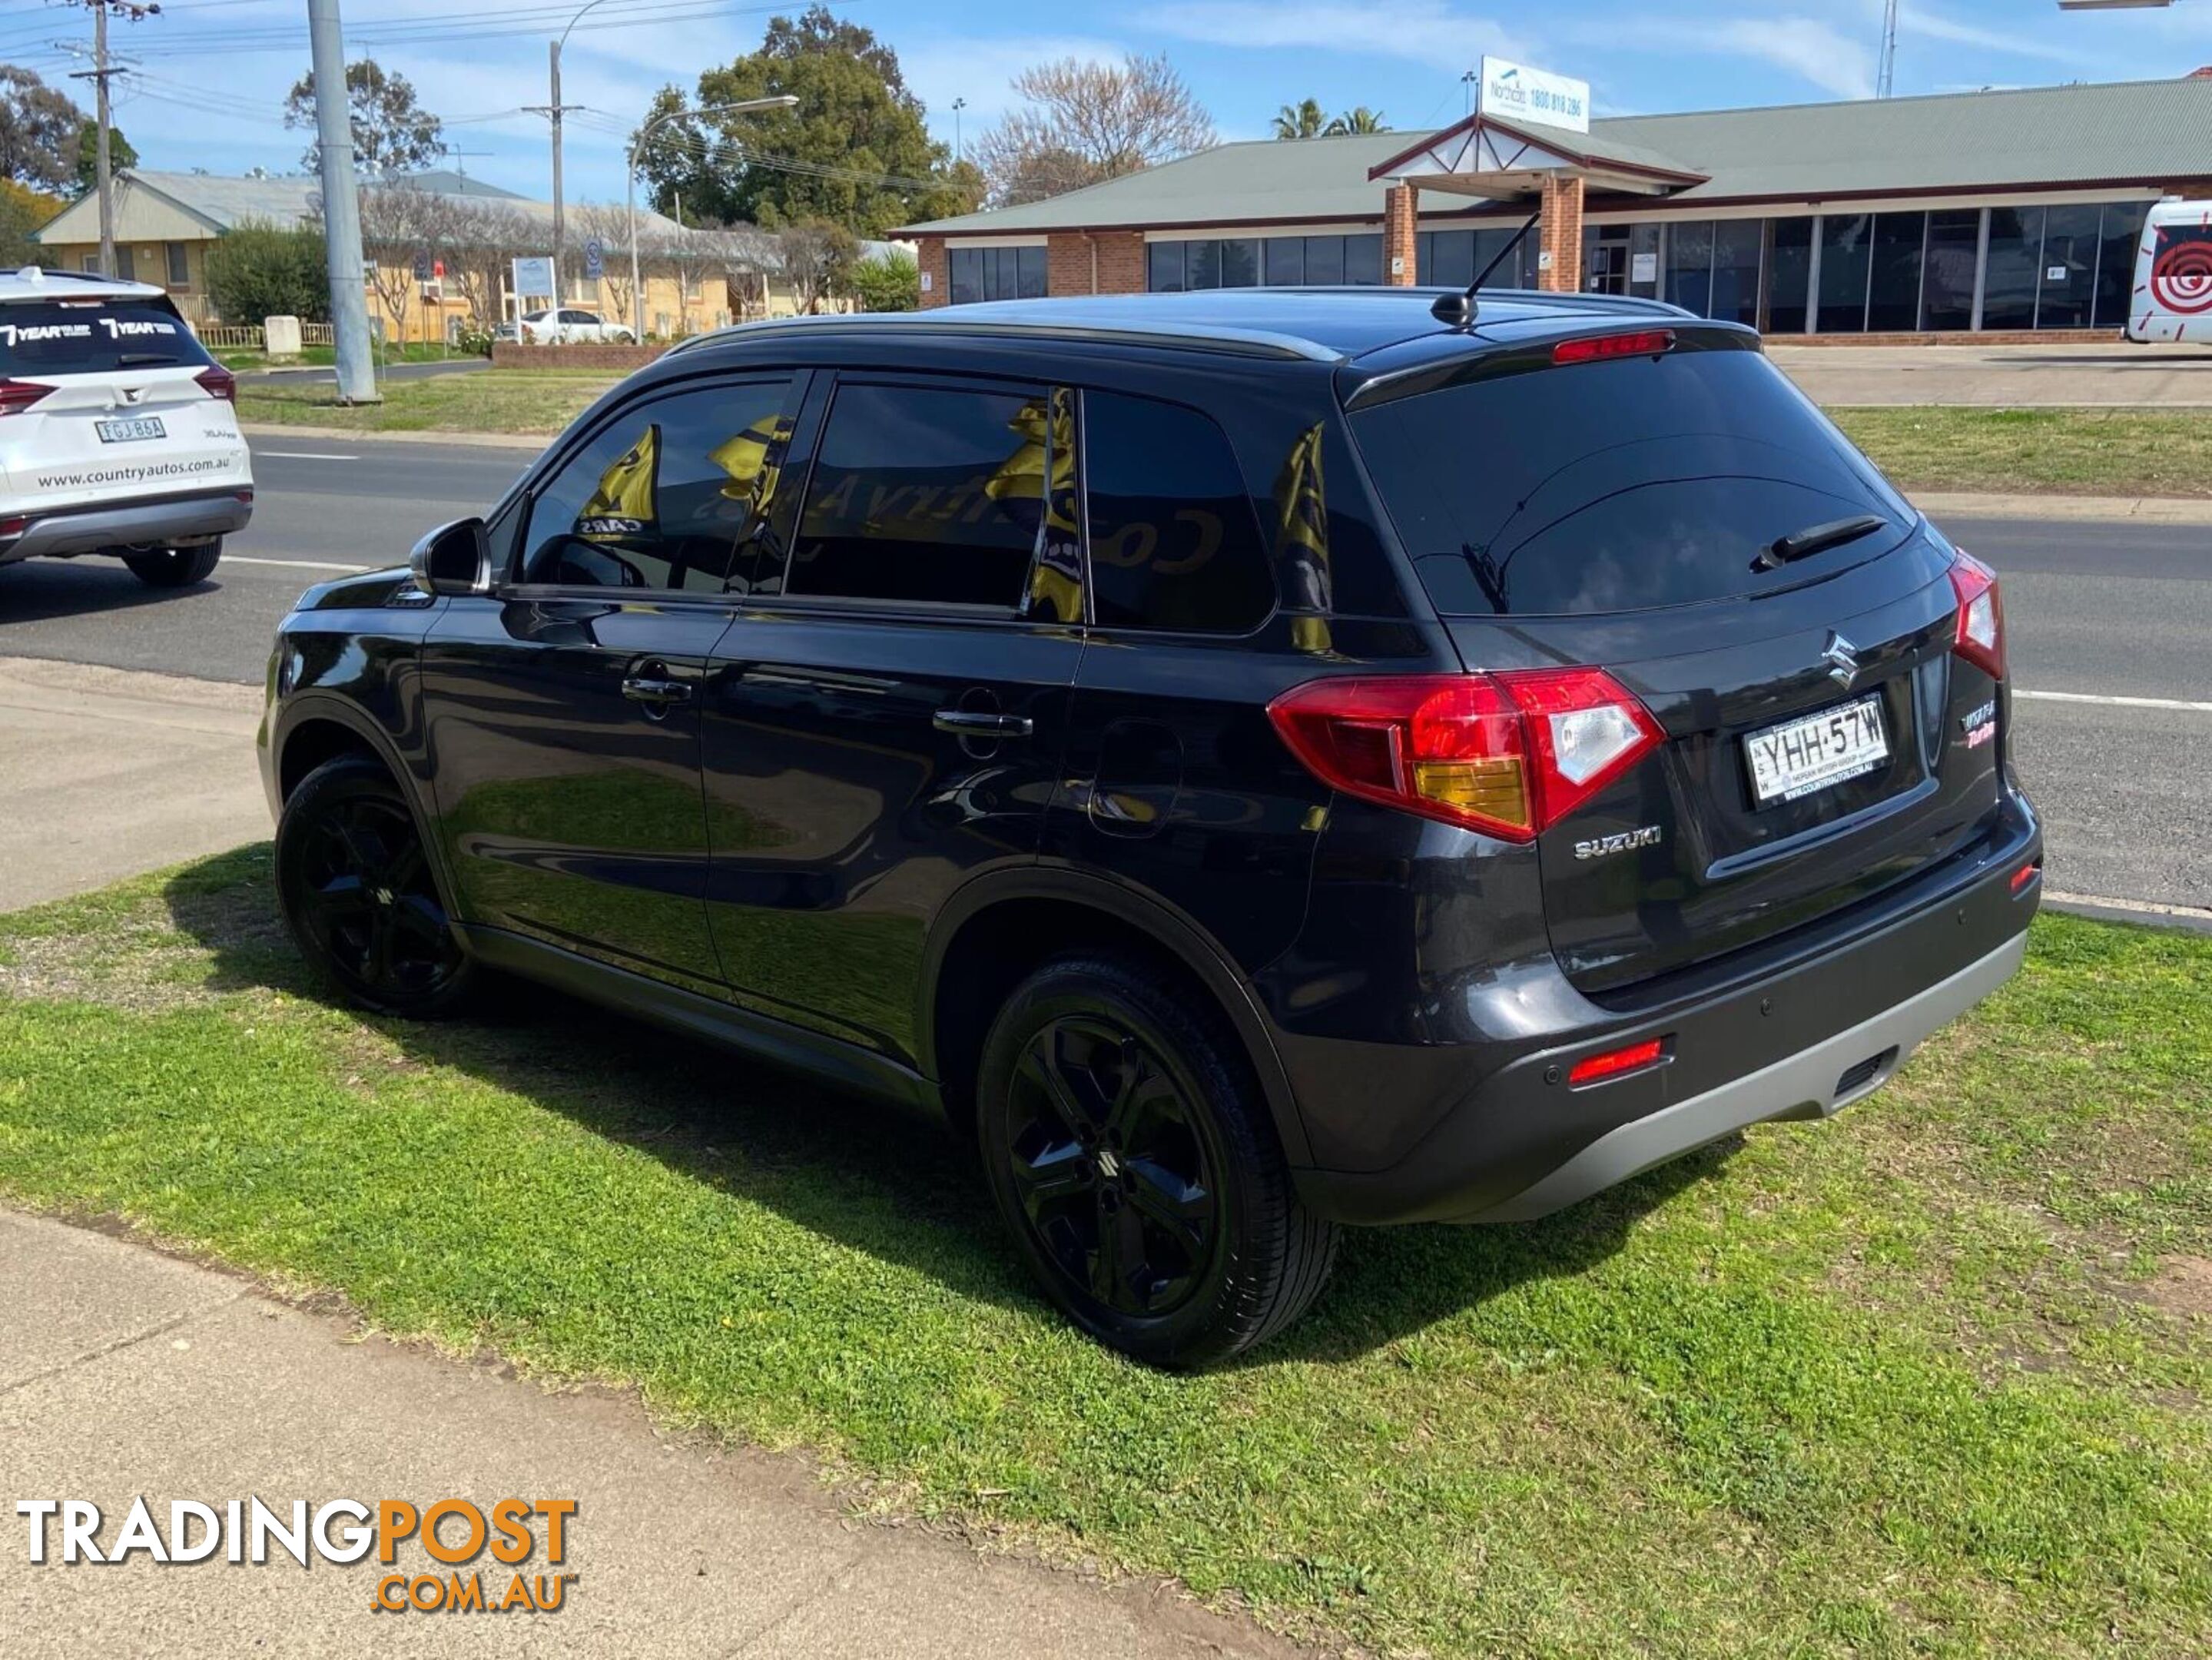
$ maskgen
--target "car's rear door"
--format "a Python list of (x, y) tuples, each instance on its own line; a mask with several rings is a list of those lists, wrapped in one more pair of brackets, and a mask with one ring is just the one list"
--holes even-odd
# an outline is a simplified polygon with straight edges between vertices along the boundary
[(911, 1062), (917, 985), (929, 923), (951, 892), (975, 872), (1032, 861), (1058, 773), (1072, 687), (1082, 654), (1080, 565), (1074, 519), (1072, 400), (1042, 385), (1008, 380), (848, 372), (821, 376), (802, 433), (815, 435), (787, 569), (767, 577), (710, 654), (703, 731), (708, 831), (714, 843), (709, 915), (733, 995), (753, 1009)]
[(614, 411), (573, 446), (520, 507), (511, 574), (493, 594), (453, 600), (431, 631), (422, 651), (423, 697), (446, 851), (465, 916), (690, 988), (719, 993), (722, 979), (703, 910), (710, 843), (700, 786), (699, 709), (708, 653), (729, 623), (728, 582), (753, 548), (764, 473), (800, 382), (786, 374), (715, 376), (647, 395)]
[(1687, 326), (1639, 333), (1657, 349), (1620, 355), (1548, 341), (1471, 361), (1463, 378), (1406, 397), (1354, 393), (1350, 420), (1380, 493), (1470, 670), (1601, 668), (1638, 696), (1662, 733), (1656, 747), (1539, 837), (1546, 913), (1554, 949), (1568, 975), (1588, 991), (1621, 987), (1770, 937), (1906, 879), (1968, 847), (1992, 822), (1999, 804), (2003, 687), (1989, 664), (1958, 651), (1960, 602), (1950, 548), (1741, 333), (1708, 335)]
[(0, 304), (0, 460), (8, 494), (21, 507), (86, 505), (217, 490), (251, 484), (250, 456), (235, 420), (231, 375), (214, 362), (165, 297), (70, 297), (58, 277), (55, 296)]

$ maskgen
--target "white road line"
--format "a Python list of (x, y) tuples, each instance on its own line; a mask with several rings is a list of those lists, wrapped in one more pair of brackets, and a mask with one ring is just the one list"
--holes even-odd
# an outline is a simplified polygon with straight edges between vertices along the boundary
[(2167, 698), (2088, 694), (2015, 689), (2013, 695), (2016, 699), (2172, 710), (2198, 713), (2212, 713), (2212, 702), (2199, 702)]
[(256, 451), (258, 455), (272, 459), (298, 459), (351, 462), (360, 459), (359, 455), (307, 452), (289, 452), (271, 450)]
[(344, 573), (363, 573), (378, 568), (365, 564), (259, 557), (226, 554), (221, 562), (227, 564), (239, 564)]
[(2067, 905), (2088, 906), (2138, 914), (2153, 915), (2212, 922), (2212, 909), (2178, 904), (2171, 904), (2051, 891), (2046, 891), (2045, 897), (2047, 902)]

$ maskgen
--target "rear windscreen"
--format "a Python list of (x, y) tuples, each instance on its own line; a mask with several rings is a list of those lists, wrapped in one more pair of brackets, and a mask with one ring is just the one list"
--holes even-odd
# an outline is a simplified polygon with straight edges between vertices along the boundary
[[(1437, 607), (1443, 615), (1587, 614), (1652, 608), (1753, 593), (1854, 564), (1897, 545), (1917, 523), (1917, 514), (1765, 358), (1753, 350), (1681, 349), (1661, 356), (1534, 368), (1458, 382), (1352, 412), (1350, 422), (1382, 498)], [(1881, 516), (1886, 527), (1772, 569), (1759, 568), (1760, 556), (1780, 538), (1867, 514)]]
[(166, 307), (141, 301), (29, 301), (0, 306), (0, 374), (33, 375), (111, 371), (120, 368), (207, 364), (212, 361), (179, 316)]

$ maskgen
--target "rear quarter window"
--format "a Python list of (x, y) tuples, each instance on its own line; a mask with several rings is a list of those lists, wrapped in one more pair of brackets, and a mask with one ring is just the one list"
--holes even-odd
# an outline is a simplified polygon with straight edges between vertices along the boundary
[[(1916, 527), (1917, 514), (1832, 424), (1758, 351), (1680, 347), (1662, 356), (1552, 366), (1546, 354), (1519, 372), (1492, 374), (1353, 411), (1350, 423), (1378, 492), (1438, 611), (1447, 615), (1578, 615), (1640, 610), (1751, 594), (1848, 567), (1895, 546)], [(1754, 562), (1778, 538), (1869, 513), (1887, 520), (1887, 528), (1772, 570)]]
[(177, 313), (164, 303), (86, 299), (24, 301), (0, 306), (0, 374), (31, 375), (105, 372), (125, 368), (151, 368), (182, 364), (204, 367), (212, 361)]

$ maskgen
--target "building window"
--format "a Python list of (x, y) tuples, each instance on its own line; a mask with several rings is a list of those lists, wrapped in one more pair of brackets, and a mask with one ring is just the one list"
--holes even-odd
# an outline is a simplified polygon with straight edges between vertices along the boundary
[(2150, 202), (2106, 204), (2102, 210), (2099, 266), (2095, 282), (2094, 325), (2100, 328), (2123, 328), (2128, 319), (2138, 250)]
[(179, 241), (171, 241), (165, 244), (167, 286), (173, 289), (188, 289), (191, 286), (187, 245)]
[(1219, 244), (1220, 286), (1226, 288), (1255, 287), (1260, 284), (1260, 243), (1257, 238), (1224, 239)]
[(1664, 294), (1666, 301), (1702, 315), (1711, 315), (1714, 224), (1711, 222), (1683, 222), (1670, 226)]
[(1304, 254), (1305, 240), (1302, 238), (1267, 238), (1263, 246), (1263, 279), (1266, 284), (1274, 286), (1302, 284), (1305, 281)]
[(1822, 218), (1820, 239), (1819, 292), (1815, 327), (1820, 333), (1860, 332), (1865, 330), (1874, 219), (1872, 215), (1828, 215)]
[(130, 246), (118, 243), (115, 248), (117, 268), (114, 275), (125, 281), (136, 281), (134, 252)]
[(1976, 290), (1981, 214), (1980, 209), (1933, 211), (1929, 216), (1920, 325), (1925, 331), (1966, 330), (1972, 326), (1974, 294)]
[(951, 303), (1042, 297), (1047, 293), (1046, 251), (1042, 244), (1009, 247), (957, 247), (948, 250), (948, 283)]
[(2096, 289), (2101, 210), (2094, 206), (2056, 206), (2046, 209), (2039, 283), (2037, 326), (2041, 329), (2081, 328), (2090, 324)]
[(1911, 331), (1917, 327), (1924, 256), (1927, 215), (1917, 212), (1876, 215), (1872, 240), (1866, 327), (1870, 331)]
[(2042, 208), (1990, 209), (1984, 278), (1981, 325), (1985, 330), (2032, 329), (2034, 325), (2044, 215)]
[(1808, 319), (1814, 221), (1810, 216), (1770, 221), (1765, 286), (1765, 331), (1775, 334), (1804, 332)]
[(1186, 290), (1187, 258), (1188, 244), (1182, 241), (1161, 241), (1147, 244), (1147, 287), (1151, 292), (1182, 292)]

